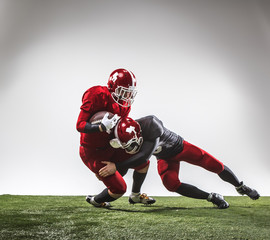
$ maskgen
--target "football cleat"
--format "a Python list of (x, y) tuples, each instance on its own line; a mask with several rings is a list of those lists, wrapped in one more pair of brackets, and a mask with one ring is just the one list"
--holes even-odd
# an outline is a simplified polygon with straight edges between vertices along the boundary
[(131, 194), (129, 197), (129, 203), (132, 204), (141, 203), (146, 205), (150, 205), (156, 202), (156, 200), (152, 198), (147, 196), (148, 195), (144, 193), (142, 194), (138, 193), (140, 194), (133, 195), (135, 194)]
[(104, 208), (110, 208), (111, 206), (110, 202), (97, 203), (94, 199), (94, 196), (89, 195), (86, 197), (86, 201), (90, 204), (91, 204), (95, 207)]
[(225, 209), (229, 207), (229, 205), (224, 199), (222, 195), (215, 193), (210, 193), (207, 199), (207, 201), (211, 202), (216, 205), (219, 209)]
[(255, 200), (259, 198), (260, 196), (260, 194), (254, 189), (252, 189), (247, 186), (242, 183), (244, 182), (240, 182), (241, 185), (238, 187), (236, 187), (237, 192), (242, 195), (246, 195), (250, 197), (253, 200)]

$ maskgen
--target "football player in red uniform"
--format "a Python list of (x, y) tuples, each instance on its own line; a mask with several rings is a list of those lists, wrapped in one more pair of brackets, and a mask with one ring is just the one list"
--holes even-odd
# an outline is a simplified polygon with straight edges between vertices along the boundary
[(221, 209), (228, 208), (229, 204), (224, 199), (222, 195), (215, 193), (209, 193), (199, 189), (192, 185), (180, 182), (178, 175), (179, 175), (180, 162), (183, 161), (202, 167), (207, 170), (217, 174), (223, 180), (233, 185), (240, 194), (247, 195), (254, 200), (258, 199), (260, 196), (256, 190), (252, 189), (240, 182), (233, 172), (221, 162), (211, 155), (202, 149), (186, 141), (180, 136), (164, 127), (162, 122), (156, 116), (146, 116), (135, 121), (130, 118), (121, 119), (115, 127), (115, 139), (111, 140), (112, 147), (122, 147), (127, 152), (134, 155), (124, 162), (115, 163), (106, 163), (107, 165), (100, 170), (100, 176), (106, 176), (114, 172), (116, 168), (119, 169), (134, 167), (143, 163), (148, 160), (151, 154), (155, 155), (158, 161), (158, 172), (164, 185), (168, 190), (188, 197), (207, 200), (211, 202)]
[[(77, 122), (76, 128), (80, 133), (80, 156), (86, 166), (97, 175), (96, 176), (108, 187), (103, 192), (94, 197), (92, 196), (87, 196), (86, 201), (98, 207), (106, 205), (107, 203), (116, 199), (123, 195), (126, 190), (126, 184), (121, 175), (117, 171), (114, 175), (107, 177), (99, 176), (99, 169), (105, 166), (101, 161), (110, 161), (115, 153), (115, 149), (111, 148), (108, 141), (111, 139), (111, 130), (116, 124), (120, 117), (124, 118), (128, 116), (132, 104), (137, 93), (136, 86), (136, 80), (135, 76), (132, 72), (125, 69), (116, 69), (111, 74), (108, 81), (108, 86), (94, 86), (87, 90), (83, 95), (81, 109)], [(107, 114), (104, 116), (100, 124), (92, 124), (88, 121), (94, 114), (101, 111), (105, 111), (113, 113), (114, 115), (110, 120)], [(138, 181), (147, 174), (148, 164), (144, 164), (134, 170), (134, 179), (138, 179)]]

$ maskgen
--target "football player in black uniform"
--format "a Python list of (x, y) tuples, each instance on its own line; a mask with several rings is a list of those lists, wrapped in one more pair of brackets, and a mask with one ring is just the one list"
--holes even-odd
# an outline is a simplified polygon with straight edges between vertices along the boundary
[[(162, 122), (156, 116), (146, 116), (135, 121), (129, 117), (121, 119), (115, 127), (115, 139), (111, 140), (111, 146), (115, 148), (119, 147), (125, 149), (126, 152), (133, 155), (128, 159), (122, 162), (113, 163), (111, 162), (106, 162), (106, 166), (99, 170), (99, 174), (104, 177), (108, 176), (114, 173), (116, 169), (124, 174), (128, 168), (133, 168), (144, 163), (150, 158), (152, 154), (156, 156), (159, 174), (165, 187), (170, 191), (175, 192), (184, 196), (199, 199), (204, 199), (215, 204), (218, 208), (223, 209), (228, 208), (229, 204), (225, 201), (222, 195), (215, 193), (208, 193), (192, 185), (180, 181), (178, 176), (179, 172), (180, 162), (183, 161), (202, 167), (207, 170), (217, 174), (223, 180), (233, 185), (240, 194), (247, 195), (254, 200), (258, 199), (260, 196), (256, 190), (252, 189), (240, 182), (233, 172), (221, 162), (211, 155), (202, 149), (186, 141), (180, 136), (164, 127)], [(131, 204), (133, 199), (129, 198)]]

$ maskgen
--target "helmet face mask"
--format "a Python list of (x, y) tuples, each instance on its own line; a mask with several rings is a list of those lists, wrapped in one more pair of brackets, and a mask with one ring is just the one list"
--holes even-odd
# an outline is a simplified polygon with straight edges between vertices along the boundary
[(134, 99), (137, 93), (137, 91), (135, 87), (131, 87), (127, 88), (122, 86), (118, 86), (115, 90), (115, 92), (112, 92), (112, 96), (115, 101), (120, 105), (124, 107), (128, 107), (131, 106), (134, 101)]
[(126, 144), (122, 144), (122, 146), (128, 154), (135, 154), (139, 151), (141, 146), (143, 142), (143, 138), (141, 137), (139, 138), (134, 138), (130, 139), (128, 143)]
[(113, 138), (115, 139), (110, 140), (110, 145), (114, 148), (121, 148), (125, 150), (127, 154), (136, 154), (140, 149), (143, 142), (143, 138), (141, 137), (138, 139), (134, 138), (130, 140), (127, 144), (121, 143), (118, 138)]
[(127, 107), (131, 106), (137, 93), (136, 86), (136, 80), (135, 76), (132, 72), (125, 69), (115, 69), (111, 74), (108, 81), (108, 88), (111, 93), (111, 95), (115, 102), (117, 102), (120, 106)]

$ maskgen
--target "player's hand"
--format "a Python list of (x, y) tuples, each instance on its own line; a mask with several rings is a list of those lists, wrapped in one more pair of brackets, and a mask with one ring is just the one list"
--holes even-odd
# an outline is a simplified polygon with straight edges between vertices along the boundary
[(102, 180), (98, 174), (95, 174), (98, 179), (98, 180), (102, 181)]
[(101, 123), (104, 127), (105, 128), (107, 133), (109, 134), (111, 133), (111, 129), (115, 126), (120, 118), (121, 117), (116, 114), (110, 119), (108, 118), (109, 114), (108, 111), (104, 116), (101, 122)]
[(116, 172), (116, 167), (114, 163), (113, 162), (103, 161), (101, 162), (104, 164), (106, 164), (106, 166), (105, 166), (99, 170), (99, 175), (102, 177), (106, 177), (112, 175)]

